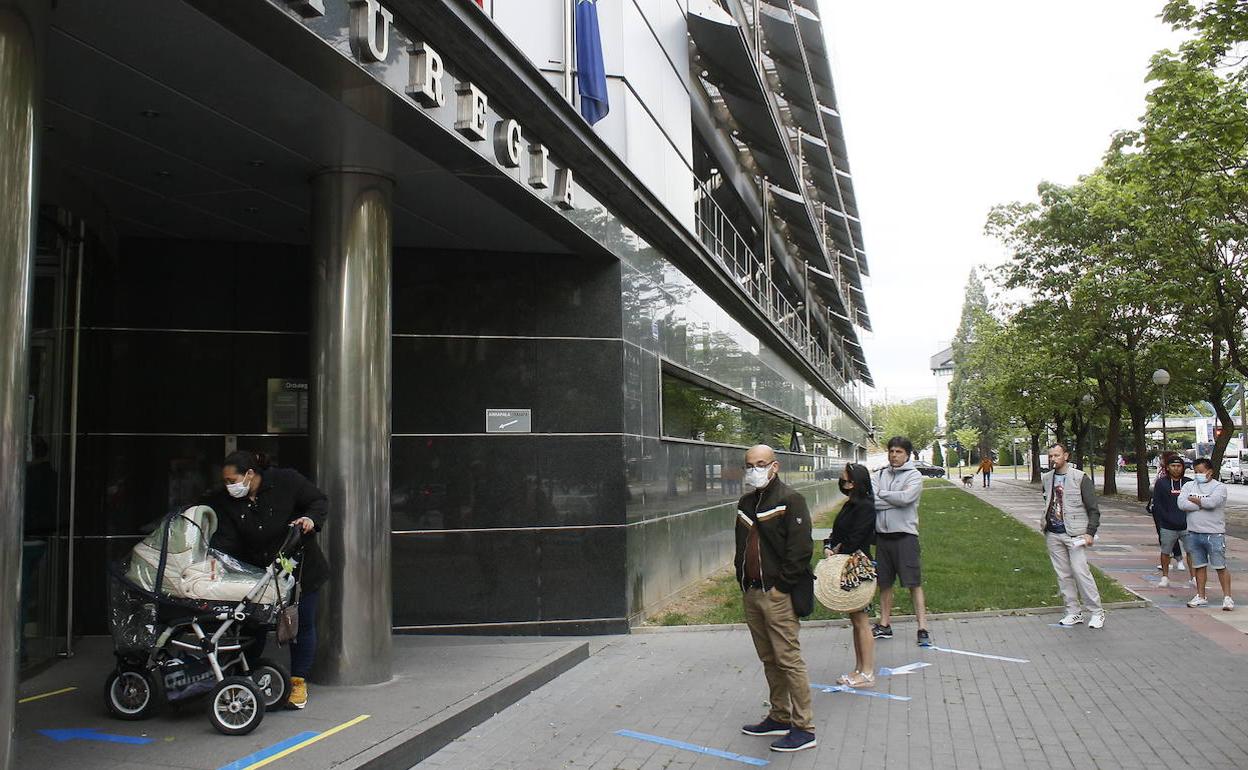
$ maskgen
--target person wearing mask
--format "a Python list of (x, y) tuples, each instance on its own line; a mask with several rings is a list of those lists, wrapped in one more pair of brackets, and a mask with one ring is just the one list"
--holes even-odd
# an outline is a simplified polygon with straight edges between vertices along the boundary
[(1186, 545), (1196, 584), (1197, 595), (1186, 604), (1190, 607), (1207, 606), (1206, 587), (1208, 566), (1212, 566), (1217, 573), (1223, 596), (1222, 610), (1232, 611), (1235, 605), (1231, 595), (1230, 577), (1225, 560), (1226, 545), (1225, 540), (1226, 523), (1225, 512), (1227, 497), (1227, 487), (1214, 477), (1214, 465), (1208, 458), (1198, 458), (1194, 464), (1194, 478), (1183, 486), (1177, 504), (1187, 515)]
[(1192, 479), (1184, 476), (1185, 467), (1182, 457), (1170, 454), (1164, 467), (1165, 474), (1157, 479), (1153, 491), (1151, 510), (1158, 533), (1160, 549), (1160, 565), (1162, 576), (1158, 584), (1161, 589), (1170, 586), (1170, 568), (1172, 557), (1178, 543), (1186, 533), (1188, 516), (1179, 506), (1181, 489)]
[(891, 615), (893, 604), (893, 584), (898, 579), (911, 593), (918, 625), (917, 642), (920, 646), (931, 646), (931, 639), (926, 622), (925, 598), (921, 582), (920, 548), (918, 533), (918, 507), (924, 479), (912, 462), (913, 446), (908, 438), (896, 435), (887, 442), (889, 465), (877, 471), (872, 478), (875, 508), (877, 512), (876, 533), (877, 578), (881, 593), (880, 621), (872, 628), (873, 638), (892, 638)]
[[(1079, 469), (1069, 464), (1069, 452), (1060, 442), (1051, 446), (1048, 453), (1051, 470), (1042, 476), (1042, 489), (1045, 505), (1042, 527), (1051, 561), (1065, 605), (1067, 614), (1058, 622), (1064, 626), (1074, 626), (1087, 621), (1090, 629), (1103, 629), (1106, 617), (1087, 557), (1087, 548), (1092, 546), (1101, 517), (1093, 481)], [(1085, 610), (1080, 606), (1081, 596)]]
[[(290, 527), (298, 527), (303, 534), (297, 559), (298, 602), (299, 623), (297, 637), (290, 643), (292, 684), (289, 706), (303, 709), (307, 702), (306, 680), (311, 672), (316, 650), (316, 614), (320, 589), (329, 576), (328, 564), (314, 537), (324, 523), (328, 507), (328, 497), (296, 470), (271, 466), (264, 456), (245, 451), (236, 451), (224, 458), (222, 470), (223, 487), (211, 493), (204, 502), (217, 514), (218, 528), (211, 541), (211, 546), (244, 562), (262, 567), (273, 561), (285, 540)], [(264, 644), (262, 637), (248, 654), (249, 658), (260, 655)]]
[[(853, 554), (858, 551), (870, 557), (870, 549), (875, 540), (876, 513), (869, 471), (864, 465), (851, 463), (846, 465), (839, 481), (839, 489), (848, 498), (837, 515), (830, 534), (824, 541), (824, 556), (836, 554)], [(855, 654), (855, 671), (839, 678), (837, 683), (858, 689), (873, 687), (875, 683), (874, 664), (874, 640), (867, 608), (850, 613)]]
[(810, 579), (810, 564), (813, 552), (812, 527), (805, 498), (778, 478), (779, 465), (772, 447), (757, 444), (746, 452), (743, 481), (747, 490), (738, 503), (735, 536), (736, 543), (734, 563), (738, 583), (742, 590), (746, 621), (769, 688), (770, 711), (760, 723), (742, 726), (743, 734), (759, 736), (781, 736), (770, 745), (773, 751), (794, 752), (816, 747), (811, 690), (806, 665), (800, 652), (799, 623), (790, 595), (801, 581)]

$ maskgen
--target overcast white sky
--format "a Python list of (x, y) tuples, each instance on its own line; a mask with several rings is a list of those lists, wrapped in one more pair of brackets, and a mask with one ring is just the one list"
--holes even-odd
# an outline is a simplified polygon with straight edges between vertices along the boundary
[(972, 266), (1000, 263), (1004, 251), (982, 233), (986, 214), (995, 203), (1032, 198), (1042, 178), (1068, 184), (1097, 165), (1113, 131), (1135, 126), (1148, 89), (1144, 79), (1149, 57), (1162, 47), (1177, 47), (1178, 39), (1157, 17), (1163, 0), (959, 0), (937, 3), (914, 0), (822, 0), (822, 17), (833, 48), (836, 81), (872, 277), (866, 293), (874, 330), (863, 342), (877, 387), (875, 398), (904, 399), (935, 395), (935, 381), (927, 367), (929, 357), (947, 345), (957, 326), (965, 282)]

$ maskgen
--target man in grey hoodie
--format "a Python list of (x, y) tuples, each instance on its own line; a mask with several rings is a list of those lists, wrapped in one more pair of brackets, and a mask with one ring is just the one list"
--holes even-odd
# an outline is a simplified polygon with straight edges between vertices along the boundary
[(903, 586), (910, 590), (918, 624), (917, 641), (920, 646), (930, 646), (931, 640), (927, 629), (925, 600), (921, 582), (920, 553), (918, 533), (918, 506), (923, 484), (922, 476), (912, 462), (913, 447), (909, 439), (897, 435), (887, 442), (889, 466), (876, 471), (873, 477), (877, 518), (876, 525), (877, 539), (876, 543), (877, 577), (881, 592), (881, 606), (880, 621), (872, 629), (874, 638), (892, 638), (891, 617), (893, 602), (893, 584), (899, 577)]
[(1208, 569), (1211, 565), (1216, 572), (1223, 594), (1222, 610), (1231, 611), (1235, 606), (1231, 594), (1230, 578), (1225, 559), (1226, 504), (1227, 492), (1225, 485), (1213, 477), (1214, 466), (1209, 458), (1198, 458), (1194, 464), (1194, 480), (1183, 485), (1178, 500), (1179, 509), (1187, 514), (1187, 527), (1184, 540), (1197, 587), (1196, 596), (1186, 604), (1190, 607), (1207, 606), (1206, 585)]

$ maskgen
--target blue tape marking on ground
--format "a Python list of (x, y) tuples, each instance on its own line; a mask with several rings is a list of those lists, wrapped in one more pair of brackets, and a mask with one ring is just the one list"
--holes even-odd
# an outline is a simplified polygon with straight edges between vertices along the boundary
[(950, 653), (986, 659), (997, 660), (1019, 663), (1029, 663), (1029, 659), (1023, 659), (972, 652), (945, 648), (932, 645), (929, 649)]
[(124, 744), (141, 745), (152, 743), (154, 739), (145, 737), (107, 734), (101, 733), (93, 728), (75, 728), (71, 729), (51, 729), (39, 730), (38, 732), (58, 742), (63, 742), (75, 740), (86, 740)]
[(1076, 627), (1076, 625), (1072, 625), (1068, 626), (1060, 623), (1050, 623), (1049, 626), (1058, 628), (1067, 629), (1067, 630), (1072, 629)]
[(666, 746), (735, 761), (754, 766), (765, 766), (769, 764), (768, 760), (760, 759), (743, 755), (714, 749), (652, 735), (637, 732), (630, 730), (618, 730), (616, 734)]
[(811, 687), (825, 693), (845, 692), (851, 694), (900, 701), (910, 701), (911, 697), (896, 695), (868, 690), (851, 688), (843, 685), (830, 685), (812, 684)]
[(259, 751), (222, 766), (217, 770), (242, 770), (252, 765), (319, 734), (314, 731), (305, 731)]
[(916, 662), (893, 668), (889, 668), (883, 667), (878, 670), (878, 676), (892, 676), (908, 674), (916, 670), (931, 666), (933, 664), (926, 662)]

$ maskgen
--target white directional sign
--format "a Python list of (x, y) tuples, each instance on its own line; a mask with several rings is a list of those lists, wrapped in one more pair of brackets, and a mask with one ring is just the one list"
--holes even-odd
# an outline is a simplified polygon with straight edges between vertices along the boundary
[(531, 409), (486, 409), (486, 433), (532, 433)]

